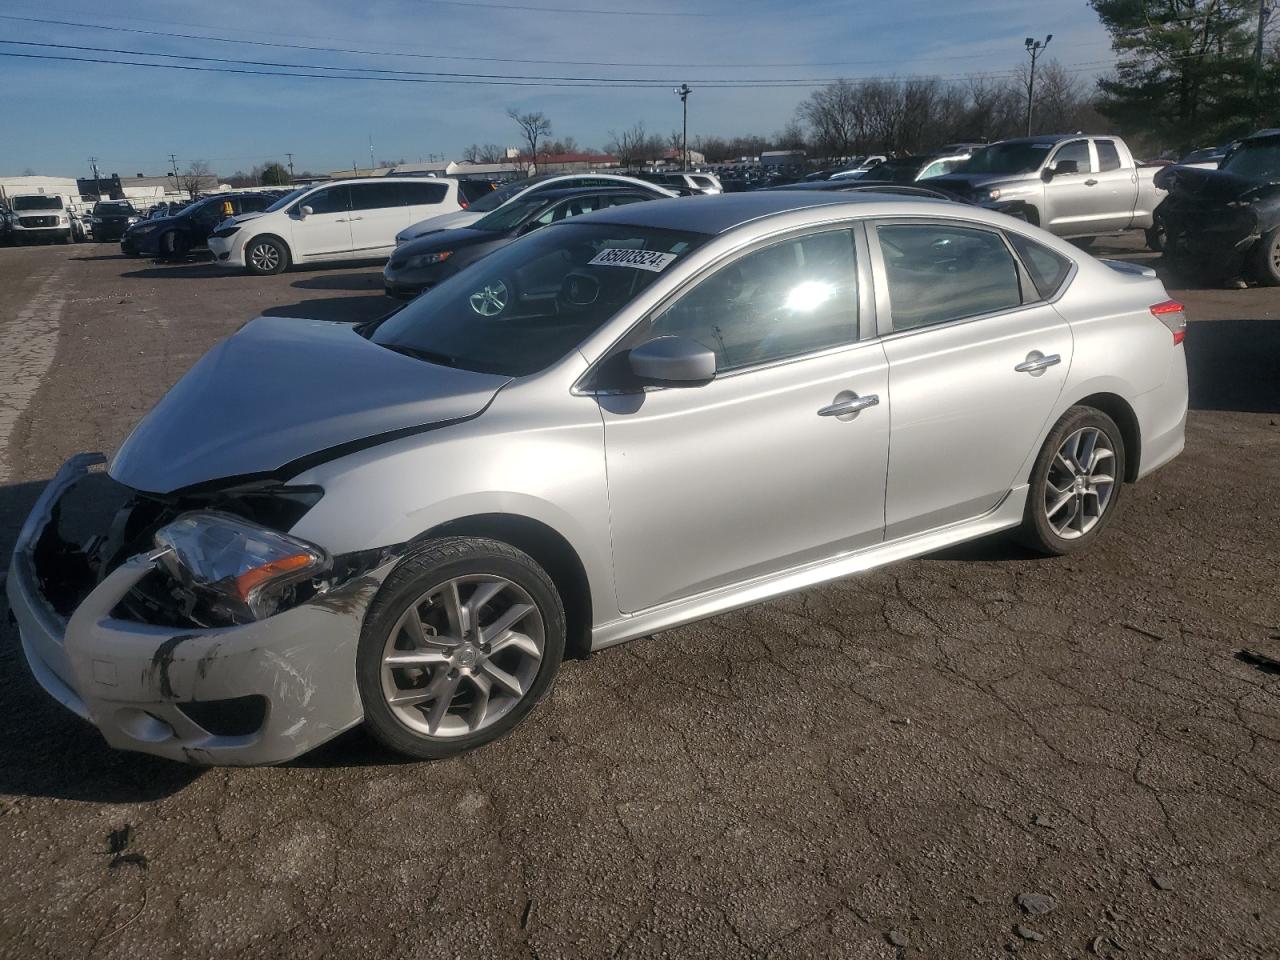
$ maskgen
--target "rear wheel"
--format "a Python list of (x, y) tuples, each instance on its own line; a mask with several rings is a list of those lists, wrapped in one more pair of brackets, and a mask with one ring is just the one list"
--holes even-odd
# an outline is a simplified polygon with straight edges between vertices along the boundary
[(1071, 243), (1081, 250), (1088, 251), (1095, 243), (1096, 237), (1091, 236), (1087, 237), (1078, 237), (1070, 239)]
[(1114, 514), (1117, 507), (1125, 473), (1125, 452), (1123, 436), (1114, 421), (1101, 411), (1088, 407), (1073, 407), (1062, 417), (1051, 431), (1032, 469), (1028, 497), (1019, 539), (1033, 549), (1053, 556), (1084, 550), (1098, 536)]
[(289, 260), (288, 252), (283, 243), (274, 237), (257, 237), (248, 242), (245, 249), (245, 259), (246, 269), (253, 275), (269, 275), (281, 273), (288, 266)]
[(1257, 278), (1260, 283), (1270, 286), (1280, 286), (1280, 227), (1264, 235), (1258, 244), (1259, 252), (1255, 272)]
[(448, 538), (431, 542), (391, 574), (369, 610), (357, 651), (357, 681), (367, 725), (375, 737), (393, 750), (420, 759), (436, 759), (468, 750), (499, 738), (519, 723), (548, 692), (563, 657), (566, 631), (563, 605), (551, 579), (531, 557), (504, 543), (488, 539)]
[(1145, 241), (1148, 248), (1152, 251), (1158, 253), (1163, 251), (1165, 244), (1165, 229), (1162, 218), (1156, 217), (1152, 226), (1145, 231)]

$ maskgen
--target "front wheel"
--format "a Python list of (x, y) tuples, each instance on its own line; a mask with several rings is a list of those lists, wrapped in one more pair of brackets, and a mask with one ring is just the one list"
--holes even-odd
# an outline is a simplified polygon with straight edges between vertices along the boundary
[(1164, 248), (1166, 234), (1164, 225), (1161, 219), (1157, 218), (1152, 226), (1145, 231), (1145, 241), (1149, 250), (1158, 253), (1162, 252)]
[(245, 262), (248, 272), (255, 275), (270, 275), (277, 274), (285, 270), (289, 262), (288, 252), (281, 241), (270, 237), (259, 237), (250, 241), (245, 247)]
[(566, 633), (563, 605), (552, 580), (532, 558), (509, 545), (489, 539), (447, 538), (430, 542), (393, 572), (384, 584), (367, 614), (356, 657), (357, 682), (368, 728), (377, 739), (395, 751), (419, 759), (437, 759), (475, 748), (499, 738), (519, 723), (548, 692), (563, 657)]
[(1077, 406), (1067, 411), (1050, 432), (1033, 466), (1023, 522), (1018, 534), (1021, 541), (1030, 548), (1049, 555), (1061, 555), (1082, 550), (1092, 543), (1115, 513), (1122, 488), (1126, 464), (1123, 437), (1118, 427), (1110, 417), (1095, 408)]
[(173, 261), (183, 259), (189, 251), (189, 241), (185, 236), (175, 231), (168, 231), (160, 238), (159, 249), (163, 259)]
[(1262, 284), (1270, 286), (1280, 286), (1280, 227), (1264, 235), (1259, 242), (1259, 257), (1255, 271), (1258, 281)]

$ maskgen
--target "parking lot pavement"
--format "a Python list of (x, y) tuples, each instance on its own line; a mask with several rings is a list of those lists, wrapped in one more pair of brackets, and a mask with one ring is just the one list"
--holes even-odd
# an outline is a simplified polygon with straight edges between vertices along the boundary
[[(995, 957), (1016, 950), (1039, 957), (1254, 957), (1280, 956), (1280, 669), (1264, 658), (1280, 654), (1280, 292), (1187, 290), (1193, 407), (1183, 456), (1125, 494), (1123, 509), (1094, 553), (1051, 561), (1029, 556), (1002, 540), (981, 542), (634, 642), (567, 665), (550, 699), (510, 737), (473, 755), (434, 764), (397, 763), (358, 731), (284, 768), (202, 770), (109, 751), (96, 733), (34, 688), (11, 626), (0, 627), (0, 952), (3, 957), (785, 957)], [(118, 258), (109, 245), (0, 250), (0, 546), (6, 561), (16, 526), (44, 480), (73, 451), (115, 448), (133, 423), (208, 346), (257, 313), (361, 320), (385, 311), (377, 268), (337, 268), (250, 279), (201, 264), (161, 266)], [(1098, 254), (1142, 257), (1132, 244), (1108, 244)]]

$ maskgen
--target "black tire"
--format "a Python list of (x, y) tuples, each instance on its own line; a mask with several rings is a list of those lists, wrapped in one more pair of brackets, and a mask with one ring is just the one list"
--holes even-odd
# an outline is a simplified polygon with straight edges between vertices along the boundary
[[(288, 250), (284, 242), (273, 236), (259, 236), (246, 243), (244, 250), (246, 270), (251, 274), (260, 276), (273, 275), (283, 272), (289, 265), (290, 260)], [(274, 256), (267, 254), (267, 250), (274, 251)], [(261, 248), (263, 255), (258, 255)]]
[[(1123, 435), (1114, 421), (1102, 411), (1090, 407), (1074, 406), (1064, 414), (1050, 432), (1032, 468), (1023, 522), (1016, 535), (1025, 546), (1047, 555), (1063, 555), (1088, 549), (1115, 515), (1122, 495), (1126, 466), (1126, 454)], [(1109, 440), (1113, 463), (1105, 472), (1113, 478), (1102, 512), (1085, 532), (1071, 537), (1060, 536), (1046, 516), (1051, 474), (1061, 483), (1062, 467), (1055, 465), (1058, 452), (1065, 442), (1077, 432), (1088, 428), (1096, 429)], [(1083, 497), (1074, 504), (1067, 505), (1082, 509)], [(1100, 496), (1092, 502), (1102, 502)]]
[(1148, 228), (1145, 232), (1145, 241), (1148, 249), (1159, 254), (1163, 251), (1165, 243), (1165, 228), (1161, 220), (1157, 219), (1151, 228)]
[(1262, 236), (1258, 244), (1257, 260), (1254, 273), (1259, 283), (1268, 286), (1280, 286), (1280, 228), (1276, 228)]
[[(566, 636), (565, 616), (562, 601), (551, 578), (531, 557), (507, 544), (489, 539), (453, 537), (429, 541), (398, 566), (384, 583), (367, 612), (357, 651), (356, 676), (368, 730), (389, 749), (416, 759), (440, 759), (482, 746), (508, 733), (548, 694), (563, 658)], [(434, 587), (456, 578), (477, 575), (499, 576), (520, 588), (533, 602), (543, 621), (543, 649), (536, 675), (521, 696), (499, 719), (471, 733), (436, 738), (412, 729), (396, 716), (383, 691), (383, 657), (388, 638), (410, 606)]]
[(1090, 250), (1096, 241), (1096, 237), (1091, 236), (1087, 237), (1080, 237), (1072, 238), (1068, 241), (1079, 249), (1086, 251)]

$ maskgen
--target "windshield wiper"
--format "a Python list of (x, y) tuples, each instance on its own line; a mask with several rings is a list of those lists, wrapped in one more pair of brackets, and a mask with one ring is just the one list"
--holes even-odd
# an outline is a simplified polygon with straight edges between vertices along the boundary
[(398, 353), (434, 364), (449, 367), (457, 367), (457, 358), (442, 352), (423, 349), (401, 344), (387, 343), (382, 343), (378, 345)]

